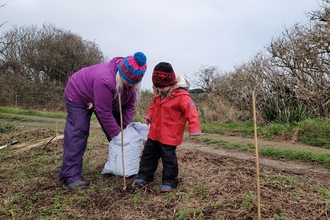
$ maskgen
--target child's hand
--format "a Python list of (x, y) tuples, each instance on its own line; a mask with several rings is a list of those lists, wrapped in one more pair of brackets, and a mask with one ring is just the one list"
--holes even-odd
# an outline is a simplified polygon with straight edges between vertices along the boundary
[(151, 121), (148, 119), (144, 119), (144, 122), (148, 125), (150, 125)]
[(198, 135), (190, 135), (190, 139), (193, 140), (197, 139)]

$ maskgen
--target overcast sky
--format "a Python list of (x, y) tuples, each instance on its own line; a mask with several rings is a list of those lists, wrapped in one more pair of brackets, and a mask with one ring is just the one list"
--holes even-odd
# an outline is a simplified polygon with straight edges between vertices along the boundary
[(307, 18), (306, 13), (319, 8), (320, 0), (115, 0), (0, 0), (0, 4), (5, 6), (0, 8), (1, 22), (9, 21), (0, 29), (1, 33), (14, 27), (37, 25), (41, 27), (45, 22), (79, 35), (85, 40), (92, 41), (98, 44), (103, 54), (110, 59), (116, 56), (128, 56), (137, 51), (143, 52), (147, 55), (148, 68), (145, 76), (142, 81), (142, 88), (151, 89), (151, 74), (154, 67), (158, 62), (165, 61), (171, 63), (177, 74), (190, 76), (204, 66), (216, 66), (223, 71), (232, 71), (234, 66), (248, 61), (259, 51), (264, 51), (264, 47), (271, 41), (272, 37), (278, 37), (285, 27), (290, 27), (296, 23), (307, 24)]

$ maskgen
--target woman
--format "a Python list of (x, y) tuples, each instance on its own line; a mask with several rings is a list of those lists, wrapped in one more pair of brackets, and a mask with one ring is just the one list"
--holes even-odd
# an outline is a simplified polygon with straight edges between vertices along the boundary
[(118, 98), (119, 94), (121, 98), (123, 126), (126, 127), (133, 119), (135, 104), (140, 92), (140, 84), (147, 68), (146, 57), (142, 52), (136, 52), (133, 56), (121, 57), (116, 57), (112, 59), (107, 63), (102, 63), (83, 68), (72, 75), (68, 81), (64, 93), (67, 112), (66, 122), (64, 131), (63, 162), (59, 176), (61, 182), (72, 188), (84, 188), (88, 186), (82, 179), (83, 156), (87, 146), (87, 140), (89, 135), (90, 121), (92, 113), (94, 112), (109, 142), (113, 138), (120, 137), (120, 116)]

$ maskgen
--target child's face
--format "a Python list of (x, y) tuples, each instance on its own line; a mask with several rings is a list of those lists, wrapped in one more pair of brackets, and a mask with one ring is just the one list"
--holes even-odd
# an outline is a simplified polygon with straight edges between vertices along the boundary
[(170, 89), (171, 88), (169, 85), (168, 87), (160, 88), (158, 88), (161, 93), (167, 93)]

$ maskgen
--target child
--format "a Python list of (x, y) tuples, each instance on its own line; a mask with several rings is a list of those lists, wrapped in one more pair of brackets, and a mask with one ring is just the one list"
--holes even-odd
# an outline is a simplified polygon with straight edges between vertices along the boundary
[(161, 192), (168, 192), (178, 185), (178, 165), (176, 153), (177, 146), (181, 144), (183, 139), (186, 123), (188, 122), (189, 135), (192, 140), (196, 139), (201, 133), (200, 124), (196, 107), (188, 92), (190, 84), (182, 77), (176, 76), (171, 65), (165, 62), (161, 62), (155, 66), (152, 76), (153, 87), (155, 94), (145, 117), (145, 123), (150, 124), (150, 130), (148, 134), (148, 138), (145, 144), (140, 163), (138, 177), (133, 182), (133, 187), (141, 186), (154, 180), (154, 174), (157, 168), (160, 157), (163, 165)]

